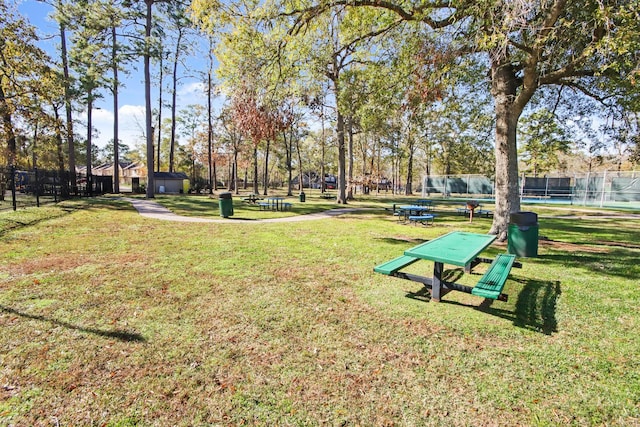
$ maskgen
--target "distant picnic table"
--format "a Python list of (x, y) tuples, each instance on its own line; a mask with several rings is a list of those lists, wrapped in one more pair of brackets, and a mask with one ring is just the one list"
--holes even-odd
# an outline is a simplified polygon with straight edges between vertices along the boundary
[(268, 197), (265, 202), (259, 202), (260, 210), (273, 210), (278, 211), (291, 210), (292, 204), (284, 201), (285, 199), (282, 197)]
[(243, 198), (243, 200), (254, 204), (258, 201), (263, 199), (257, 194), (253, 193), (252, 193), (247, 196), (248, 197)]
[(435, 215), (431, 213), (432, 209), (432, 204), (427, 204), (425, 205), (402, 205), (398, 207), (398, 216), (399, 220), (409, 221), (411, 223), (419, 223), (428, 224), (430, 221), (433, 225)]

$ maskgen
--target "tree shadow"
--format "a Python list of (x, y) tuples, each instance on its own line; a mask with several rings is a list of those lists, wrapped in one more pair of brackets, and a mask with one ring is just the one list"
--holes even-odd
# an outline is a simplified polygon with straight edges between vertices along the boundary
[(637, 276), (637, 262), (638, 256), (637, 251), (618, 247), (606, 251), (594, 252), (590, 252), (586, 250), (575, 250), (571, 252), (558, 252), (541, 255), (538, 258), (563, 266), (569, 269), (586, 269), (596, 274), (604, 274), (624, 278), (630, 280), (634, 280)]
[(383, 238), (376, 238), (376, 240), (382, 241), (382, 242), (390, 244), (397, 244), (397, 245), (401, 244), (406, 246), (408, 242), (417, 245), (425, 242), (429, 240), (422, 239), (406, 238), (402, 238), (396, 237), (398, 238), (390, 237), (385, 237)]
[(17, 216), (3, 215), (0, 219), (0, 238), (10, 232), (16, 231), (27, 227), (34, 226), (47, 221), (60, 218), (81, 211), (103, 210), (105, 209), (122, 211), (135, 210), (130, 203), (120, 199), (112, 198), (77, 198), (77, 197), (58, 202), (54, 204), (58, 209), (56, 210), (43, 210), (44, 202), (41, 207), (31, 206), (19, 206), (18, 211), (29, 208), (38, 213), (34, 215), (21, 215)]
[[(64, 209), (54, 214), (49, 214), (45, 216), (24, 217), (20, 219), (4, 216), (0, 219), (0, 237), (2, 237), (6, 234), (21, 229), (51, 220), (65, 216), (71, 213), (73, 211)], [(38, 207), (33, 209), (39, 209)]]
[(141, 334), (128, 332), (121, 330), (112, 330), (112, 331), (79, 326), (67, 322), (49, 318), (41, 315), (35, 315), (27, 313), (2, 305), (0, 305), (0, 311), (29, 319), (48, 322), (54, 325), (61, 326), (73, 330), (89, 333), (108, 338), (119, 339), (117, 340), (128, 342), (146, 342), (146, 340)]

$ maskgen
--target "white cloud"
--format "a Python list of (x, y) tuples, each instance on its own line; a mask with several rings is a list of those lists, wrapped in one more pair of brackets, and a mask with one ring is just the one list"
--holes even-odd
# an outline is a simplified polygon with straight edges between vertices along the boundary
[(179, 97), (189, 97), (206, 98), (205, 84), (202, 82), (192, 82), (182, 87), (178, 92)]
[[(133, 148), (140, 143), (143, 139), (145, 124), (145, 107), (137, 105), (124, 105), (119, 108), (119, 138), (121, 142)], [(94, 143), (100, 147), (104, 147), (111, 144), (113, 137), (114, 116), (112, 111), (107, 109), (97, 109), (93, 111), (93, 126), (99, 134)], [(86, 115), (80, 119), (86, 120)]]

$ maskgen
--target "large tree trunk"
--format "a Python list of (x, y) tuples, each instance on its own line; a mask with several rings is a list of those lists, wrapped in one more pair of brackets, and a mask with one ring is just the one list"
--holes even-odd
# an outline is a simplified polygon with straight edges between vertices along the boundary
[(347, 200), (353, 200), (354, 198), (353, 191), (354, 193), (354, 148), (353, 143), (354, 145), (353, 117), (349, 115), (347, 124), (348, 130), (348, 183), (348, 187)]
[[(338, 151), (338, 168), (337, 191), (337, 203), (342, 204), (347, 204), (346, 191), (346, 157), (345, 134), (345, 128), (344, 117), (340, 109), (339, 103), (336, 101), (336, 109), (337, 117), (336, 128)], [(334, 93), (337, 101), (340, 92), (339, 81), (339, 74), (336, 72), (330, 77), (333, 84)], [(334, 56), (334, 64), (333, 69), (337, 70), (336, 58)]]
[[(300, 139), (296, 137), (296, 149), (298, 161), (299, 186), (299, 191), (302, 192), (304, 187), (303, 186), (303, 170), (301, 154), (300, 147)], [(309, 188), (311, 188), (311, 176), (309, 173)], [(322, 181), (324, 184), (324, 176), (322, 176)], [(324, 187), (321, 183), (321, 188), (324, 189)]]
[(413, 168), (415, 149), (415, 145), (412, 134), (411, 128), (409, 128), (407, 137), (408, 135), (407, 145), (408, 151), (407, 170), (405, 191), (405, 195), (413, 195), (412, 185), (413, 177)]
[(258, 144), (254, 145), (253, 160), (253, 193), (255, 194), (259, 194), (258, 179), (258, 150), (257, 145)]
[(0, 86), (0, 115), (2, 119), (4, 133), (7, 142), (8, 162), (8, 166), (15, 166), (17, 149), (16, 146), (16, 141), (10, 108), (1, 85)]
[(88, 93), (87, 114), (87, 133), (86, 158), (87, 190), (88, 194), (91, 195), (93, 194), (93, 187), (92, 164), (92, 119), (93, 97), (93, 90), (89, 89)]
[(169, 165), (169, 172), (174, 172), (174, 157), (176, 141), (176, 132), (177, 120), (176, 116), (177, 102), (177, 80), (178, 78), (177, 73), (182, 35), (183, 35), (182, 30), (179, 30), (177, 40), (173, 67), (172, 84), (172, 98), (171, 121), (171, 135), (170, 142)]
[(212, 119), (213, 111), (212, 105), (213, 87), (213, 81), (212, 77), (213, 69), (213, 45), (211, 36), (209, 39), (209, 67), (207, 77), (207, 107), (208, 125), (207, 136), (208, 148), (207, 153), (209, 190), (209, 194), (213, 194), (214, 189), (217, 190), (215, 171), (215, 164), (213, 161), (213, 123)]
[[(61, 57), (63, 66), (64, 86), (64, 93), (66, 116), (66, 135), (68, 147), (68, 158), (71, 190), (74, 194), (77, 191), (75, 156), (75, 148), (72, 111), (71, 95), (71, 83), (68, 62), (66, 42), (66, 30), (64, 25), (60, 23), (61, 51)], [(61, 2), (58, 2), (58, 8), (62, 7)]]
[(114, 141), (113, 150), (114, 154), (113, 179), (113, 190), (117, 195), (120, 191), (119, 182), (119, 177), (120, 173), (119, 168), (119, 124), (118, 101), (118, 90), (119, 82), (118, 78), (117, 45), (117, 38), (116, 27), (114, 24), (111, 29), (112, 31), (112, 58), (111, 58), (113, 70), (113, 110), (114, 118), (113, 137)]
[(514, 102), (516, 98), (518, 84), (513, 67), (509, 64), (498, 64), (494, 61), (491, 68), (492, 86), (491, 92), (495, 103), (496, 124), (495, 147), (495, 206), (493, 224), (489, 233), (497, 235), (500, 241), (506, 240), (510, 213), (520, 211), (520, 202), (518, 188), (518, 172), (516, 138), (516, 131), (520, 108), (514, 108)]
[(268, 165), (269, 161), (270, 141), (267, 141), (266, 144), (265, 156), (264, 171), (263, 184), (264, 190), (263, 195), (267, 196), (268, 192), (269, 176), (269, 172)]
[(325, 174), (326, 174), (325, 167), (325, 155), (326, 139), (324, 119), (324, 106), (322, 106), (321, 117), (321, 139), (322, 137), (321, 146), (321, 174), (320, 181), (321, 193), (324, 193), (326, 191), (326, 187)]
[(53, 104), (52, 107), (54, 113), (55, 125), (55, 133), (56, 149), (58, 165), (58, 170), (60, 175), (62, 176), (64, 172), (64, 159), (63, 146), (62, 125), (59, 113), (59, 109), (57, 105)]
[(153, 132), (152, 120), (151, 99), (150, 53), (151, 34), (152, 16), (152, 6), (155, 0), (145, 0), (146, 6), (145, 39), (144, 68), (145, 105), (146, 139), (147, 169), (147, 177), (146, 198), (155, 198), (154, 168), (154, 155)]
[[(288, 178), (287, 189), (287, 196), (292, 196), (292, 167), (293, 145), (293, 134), (292, 129), (288, 131), (283, 131), (283, 137), (285, 150), (286, 160), (285, 158)], [(302, 183), (303, 182), (299, 181), (300, 191), (302, 191)], [(287, 137), (287, 132), (289, 132), (290, 138)]]
[(337, 203), (343, 204), (347, 204), (346, 193), (346, 156), (344, 119), (338, 108), (337, 117), (337, 123), (336, 127), (338, 147), (338, 190)]
[(163, 63), (164, 53), (160, 53), (159, 71), (158, 94), (158, 113), (156, 145), (156, 171), (160, 173), (161, 163), (161, 153), (162, 131), (162, 120), (163, 98), (163, 71), (164, 67)]

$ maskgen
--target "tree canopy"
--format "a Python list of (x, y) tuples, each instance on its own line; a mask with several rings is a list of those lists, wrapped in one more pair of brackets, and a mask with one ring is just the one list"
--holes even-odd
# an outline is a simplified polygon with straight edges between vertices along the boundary
[[(566, 87), (572, 92), (591, 97), (611, 106), (637, 103), (638, 52), (640, 32), (638, 25), (638, 1), (598, 1), (570, 2), (565, 0), (539, 1), (524, 0), (510, 1), (499, 0), (442, 2), (436, 1), (382, 1), (360, 0), (290, 1), (271, 0), (256, 6), (256, 11), (241, 17), (267, 23), (264, 30), (279, 35), (284, 50), (291, 49), (298, 55), (298, 61), (313, 61), (317, 57), (319, 37), (310, 37), (322, 22), (339, 22), (340, 33), (333, 43), (320, 42), (320, 46), (338, 46), (334, 50), (333, 67), (324, 71), (337, 71), (336, 65), (344, 63), (347, 51), (350, 58), (359, 58), (365, 53), (397, 64), (399, 49), (387, 49), (390, 40), (407, 40), (407, 32), (424, 46), (420, 65), (431, 64), (440, 72), (451, 67), (464, 67), (462, 57), (480, 57), (475, 63), (483, 63), (489, 79), (489, 91), (493, 99), (495, 119), (496, 210), (492, 232), (505, 239), (509, 213), (519, 210), (517, 145), (516, 140), (518, 120), (540, 88), (551, 85)], [(218, 12), (208, 0), (197, 0), (193, 8), (201, 19), (208, 20)], [(233, 21), (234, 17), (223, 13), (219, 19), (225, 22)], [(445, 54), (429, 48), (435, 41)], [(415, 23), (421, 24), (428, 29), (426, 38), (423, 28)], [(329, 34), (327, 27), (322, 33)], [(344, 43), (350, 40), (358, 43)]]
[[(337, 202), (346, 203), (357, 184), (392, 181), (394, 190), (411, 194), (420, 175), (439, 173), (482, 173), (496, 177), (496, 210), (492, 231), (504, 239), (509, 213), (519, 209), (518, 184), (519, 164), (535, 173), (556, 165), (556, 156), (571, 145), (572, 154), (595, 160), (606, 150), (617, 168), (637, 159), (639, 47), (638, 0), (586, 2), (514, 0), (451, 1), (283, 0), (194, 0), (187, 11), (186, 2), (97, 0), (77, 2), (50, 1), (60, 26), (60, 58), (49, 59), (39, 54), (37, 37), (26, 20), (7, 2), (3, 2), (2, 43), (2, 134), (6, 158), (23, 165), (37, 152), (47, 164), (74, 172), (76, 149), (86, 141), (87, 154), (78, 153), (80, 163), (95, 158), (92, 148), (91, 100), (113, 96), (117, 111), (118, 72), (145, 63), (145, 125), (141, 130), (146, 154), (128, 154), (146, 160), (151, 198), (154, 167), (189, 169), (195, 186), (197, 171), (208, 169), (208, 188), (217, 187), (213, 162), (223, 162), (228, 187), (237, 189), (239, 167), (255, 183), (288, 172), (290, 182), (295, 168), (300, 181), (328, 173), (338, 177)], [(179, 81), (193, 74), (191, 59), (207, 50), (207, 72), (202, 74), (208, 104), (206, 156), (195, 139), (204, 117), (181, 117), (194, 110), (178, 106)], [(114, 110), (113, 155), (104, 158), (118, 159), (119, 139)], [(223, 105), (214, 113), (211, 100), (220, 89)], [(79, 123), (87, 126), (85, 139), (74, 134)], [(72, 116), (85, 108), (88, 124)], [(163, 98), (164, 89), (170, 90), (170, 106)], [(12, 43), (22, 57), (11, 57)], [(216, 63), (218, 82), (211, 75)], [(209, 162), (208, 167), (196, 167), (199, 162)], [(68, 115), (59, 114), (63, 103)], [(602, 118), (592, 121), (595, 110)], [(38, 81), (43, 90), (28, 82)], [(575, 135), (560, 135), (561, 130)]]

